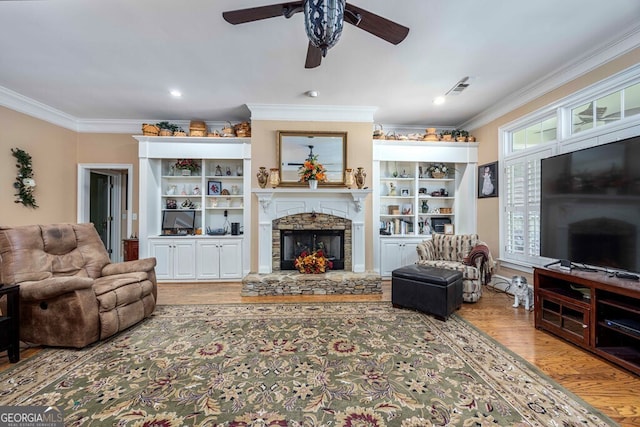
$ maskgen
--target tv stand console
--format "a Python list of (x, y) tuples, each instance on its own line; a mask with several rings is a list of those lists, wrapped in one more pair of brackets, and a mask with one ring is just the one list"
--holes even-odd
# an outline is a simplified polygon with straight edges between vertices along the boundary
[(640, 284), (636, 281), (612, 277), (603, 272), (565, 271), (552, 268), (536, 268), (534, 272), (535, 316), (535, 327), (547, 331), (590, 351), (613, 363), (640, 375)]

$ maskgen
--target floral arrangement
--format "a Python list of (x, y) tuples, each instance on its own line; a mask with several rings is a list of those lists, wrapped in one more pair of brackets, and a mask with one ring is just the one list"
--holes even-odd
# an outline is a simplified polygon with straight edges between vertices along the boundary
[(333, 263), (325, 257), (322, 249), (309, 254), (307, 251), (303, 251), (295, 261), (294, 266), (298, 269), (300, 273), (315, 274), (323, 273), (327, 270), (333, 268)]
[(200, 166), (195, 160), (191, 159), (178, 159), (174, 165), (176, 169), (181, 170), (189, 170), (192, 172), (196, 172), (199, 170)]
[(12, 149), (10, 150), (17, 161), (18, 173), (13, 187), (17, 190), (15, 203), (21, 203), (25, 206), (34, 208), (38, 207), (35, 198), (33, 194), (36, 184), (35, 180), (33, 178), (32, 157), (25, 151), (18, 148)]
[(317, 161), (317, 155), (310, 155), (305, 161), (303, 165), (299, 168), (298, 173), (300, 177), (299, 182), (307, 182), (311, 180), (316, 180), (320, 182), (327, 182), (326, 171), (323, 165)]
[(436, 164), (431, 164), (427, 169), (428, 172), (433, 176), (434, 174), (439, 175), (443, 174), (443, 176), (447, 174), (450, 168), (444, 164), (442, 163), (434, 163)]

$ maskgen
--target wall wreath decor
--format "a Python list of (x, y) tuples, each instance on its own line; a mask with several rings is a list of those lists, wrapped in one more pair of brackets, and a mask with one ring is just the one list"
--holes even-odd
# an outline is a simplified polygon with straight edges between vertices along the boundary
[(38, 207), (35, 198), (33, 194), (36, 184), (35, 180), (33, 179), (32, 158), (26, 151), (18, 148), (12, 149), (10, 150), (17, 161), (16, 167), (18, 168), (18, 172), (14, 186), (17, 190), (15, 203), (21, 203), (25, 206), (34, 208)]

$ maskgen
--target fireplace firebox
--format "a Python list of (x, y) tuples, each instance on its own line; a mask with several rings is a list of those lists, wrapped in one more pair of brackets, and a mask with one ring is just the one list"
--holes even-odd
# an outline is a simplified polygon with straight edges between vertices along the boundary
[(333, 264), (332, 270), (344, 270), (344, 230), (281, 230), (280, 233), (281, 254), (280, 259), (280, 270), (295, 270), (294, 260), (303, 252), (310, 253), (319, 250), (323, 250), (324, 254)]

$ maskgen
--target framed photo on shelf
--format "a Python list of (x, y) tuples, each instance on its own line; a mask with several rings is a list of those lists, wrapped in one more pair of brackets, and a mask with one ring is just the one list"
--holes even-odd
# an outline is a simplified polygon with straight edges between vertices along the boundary
[(209, 182), (208, 180), (207, 193), (209, 195), (220, 195), (222, 190), (222, 183), (219, 181), (210, 180)]
[(410, 191), (409, 188), (403, 188), (399, 191), (401, 191), (401, 196), (408, 196), (410, 195)]
[(486, 164), (478, 167), (478, 198), (498, 197), (498, 161)]
[(454, 233), (454, 225), (452, 224), (444, 224), (444, 234), (451, 235), (455, 234)]

